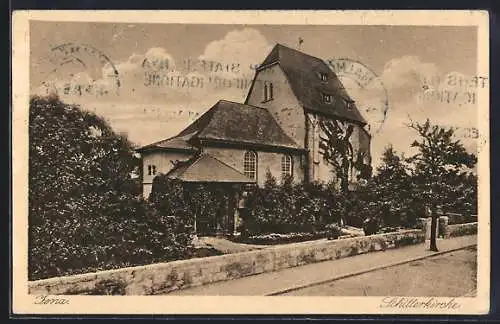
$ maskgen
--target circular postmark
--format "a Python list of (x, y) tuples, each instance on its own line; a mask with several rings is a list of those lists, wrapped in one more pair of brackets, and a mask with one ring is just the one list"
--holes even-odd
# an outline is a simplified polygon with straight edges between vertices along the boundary
[(100, 97), (113, 94), (118, 95), (121, 84), (118, 71), (114, 64), (108, 56), (91, 45), (72, 43), (66, 43), (51, 48), (48, 60), (52, 67), (47, 78), (42, 83), (42, 87), (47, 94), (52, 93), (67, 96), (83, 97), (90, 96)]
[(387, 115), (389, 107), (389, 100), (388, 93), (380, 77), (372, 70), (362, 63), (358, 61), (345, 58), (339, 58), (326, 60), (327, 65), (334, 71), (352, 98), (356, 101), (358, 109), (367, 122), (370, 130), (373, 134), (379, 132), (382, 127)]

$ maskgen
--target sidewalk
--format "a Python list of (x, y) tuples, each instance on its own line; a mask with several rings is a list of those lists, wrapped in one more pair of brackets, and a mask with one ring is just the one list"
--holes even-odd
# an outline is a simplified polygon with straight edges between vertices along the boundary
[(299, 287), (303, 287), (333, 279), (346, 277), (423, 258), (477, 244), (477, 235), (473, 235), (444, 239), (438, 239), (437, 244), (439, 252), (432, 252), (428, 250), (429, 242), (396, 249), (369, 253), (341, 259), (310, 264), (274, 272), (265, 273), (228, 281), (218, 282), (202, 286), (171, 292), (170, 295), (221, 295), (260, 296), (276, 294)]

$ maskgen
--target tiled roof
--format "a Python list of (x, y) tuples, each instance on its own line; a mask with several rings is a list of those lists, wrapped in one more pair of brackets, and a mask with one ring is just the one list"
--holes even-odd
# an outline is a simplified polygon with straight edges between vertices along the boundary
[[(265, 145), (292, 148), (300, 148), (289, 136), (287, 136), (267, 109), (243, 104), (224, 100), (220, 100), (204, 115), (200, 117), (200, 123), (196, 126), (201, 126), (196, 137), (203, 140), (224, 140), (222, 141)], [(189, 127), (178, 135), (182, 136), (193, 131)]]
[(267, 109), (225, 100), (220, 100), (212, 107), (182, 131), (175, 137), (140, 148), (139, 151), (143, 151), (152, 146), (156, 147), (180, 149), (182, 148), (189, 149), (194, 148), (193, 144), (200, 140), (218, 141), (225, 142), (243, 144), (253, 144), (261, 146), (274, 147), (293, 149), (300, 149), (300, 146), (291, 139), (280, 127)]
[(252, 183), (256, 181), (251, 179), (242, 173), (212, 156), (208, 154), (202, 154), (188, 161), (180, 163), (166, 175), (168, 178), (180, 180), (186, 182), (216, 182), (239, 183)]
[[(284, 72), (295, 95), (304, 108), (304, 109), (361, 123), (366, 125), (366, 121), (362, 116), (335, 73), (331, 70), (323, 60), (279, 44), (277, 44), (272, 50), (260, 66), (261, 67), (277, 62)], [(323, 99), (323, 94), (330, 95), (334, 97), (333, 103), (325, 103)], [(319, 76), (320, 73), (327, 73), (327, 81), (322, 81)], [(349, 109), (348, 103), (352, 103)]]

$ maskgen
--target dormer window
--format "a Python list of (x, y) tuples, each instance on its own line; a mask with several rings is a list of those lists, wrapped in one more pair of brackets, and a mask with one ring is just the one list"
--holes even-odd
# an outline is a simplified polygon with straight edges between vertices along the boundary
[(323, 101), (326, 103), (332, 103), (333, 99), (333, 96), (328, 94), (323, 94)]
[(346, 104), (348, 109), (350, 110), (354, 109), (354, 102), (352, 101), (347, 101), (347, 102)]
[(321, 72), (320, 71), (319, 76), (321, 80), (321, 81), (326, 82), (328, 80), (328, 76), (327, 73)]

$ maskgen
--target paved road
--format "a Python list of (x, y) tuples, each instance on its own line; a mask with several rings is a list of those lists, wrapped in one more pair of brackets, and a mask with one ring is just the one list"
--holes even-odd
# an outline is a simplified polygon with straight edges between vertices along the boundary
[(477, 251), (475, 247), (465, 249), (427, 258), (401, 265), (387, 268), (322, 284), (288, 292), (280, 295), (309, 296), (436, 296), (459, 297), (465, 295), (474, 298), (476, 287)]
[[(428, 249), (429, 242), (397, 249), (387, 250), (383, 252), (374, 252), (336, 260), (322, 262), (286, 269), (280, 271), (260, 274), (233, 280), (214, 283), (202, 286), (171, 292), (170, 295), (210, 295), (214, 296), (221, 295), (259, 296), (279, 294), (289, 290), (312, 285), (334, 279), (350, 277), (365, 272), (370, 272), (385, 267), (389, 267), (436, 255)], [(442, 240), (438, 240), (438, 247), (441, 252), (450, 251), (470, 246), (477, 245), (477, 235), (470, 235)], [(383, 277), (380, 281), (387, 282), (391, 281), (391, 277)], [(414, 282), (414, 274), (406, 279)], [(374, 292), (374, 288), (370, 290), (370, 294)], [(454, 259), (455, 255), (450, 257)]]

